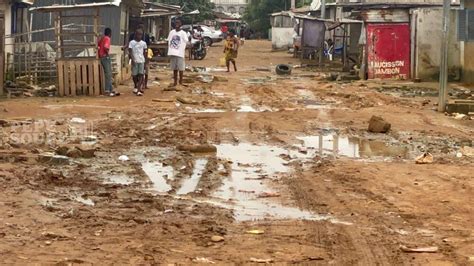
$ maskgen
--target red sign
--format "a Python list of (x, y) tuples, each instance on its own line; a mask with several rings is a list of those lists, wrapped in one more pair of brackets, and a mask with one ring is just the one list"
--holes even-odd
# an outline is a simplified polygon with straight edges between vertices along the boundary
[(408, 23), (395, 23), (393, 24), (368, 24), (367, 29), (367, 43), (368, 65), (368, 75), (369, 79), (379, 78), (384, 79), (409, 79), (410, 75), (410, 28)]

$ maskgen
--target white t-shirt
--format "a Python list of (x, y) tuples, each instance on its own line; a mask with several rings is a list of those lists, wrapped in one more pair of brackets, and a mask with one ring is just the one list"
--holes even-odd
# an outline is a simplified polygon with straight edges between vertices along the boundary
[(129, 44), (129, 48), (132, 49), (133, 58), (135, 63), (145, 63), (144, 51), (147, 49), (147, 45), (146, 42), (142, 41), (136, 42), (138, 41), (132, 40)]
[(188, 37), (187, 33), (183, 30), (180, 30), (178, 33), (176, 30), (172, 30), (169, 35), (168, 40), (169, 45), (168, 50), (168, 56), (175, 56), (184, 58), (185, 56), (185, 52), (186, 46), (188, 42)]

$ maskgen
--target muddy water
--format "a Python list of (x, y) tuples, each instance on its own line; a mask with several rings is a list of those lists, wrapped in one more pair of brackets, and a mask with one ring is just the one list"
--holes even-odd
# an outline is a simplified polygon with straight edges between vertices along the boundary
[(195, 163), (195, 167), (194, 167), (192, 176), (188, 179), (184, 181), (181, 187), (177, 192), (178, 195), (182, 195), (190, 193), (195, 191), (200, 181), (207, 164), (208, 160), (206, 159), (197, 159)]
[(173, 188), (168, 184), (168, 180), (174, 180), (174, 171), (173, 167), (169, 166), (165, 166), (161, 163), (152, 162), (148, 161), (149, 162), (142, 163), (142, 168), (153, 184), (153, 190), (159, 193), (164, 193), (168, 192)]
[(285, 161), (279, 155), (286, 154), (286, 150), (275, 146), (257, 145), (247, 143), (243, 143), (238, 145), (226, 144), (222, 144), (217, 147), (217, 157), (230, 161), (232, 170), (229, 176), (223, 180), (223, 185), (212, 195), (214, 199), (208, 202), (223, 207), (233, 209), (236, 220), (240, 221), (266, 219), (294, 219), (317, 220), (329, 220), (335, 222), (339, 222), (328, 215), (319, 215), (306, 211), (297, 208), (284, 206), (274, 199), (266, 198), (261, 196), (267, 195), (278, 196), (278, 193), (268, 185), (270, 179), (276, 175), (290, 171)]
[[(343, 156), (351, 158), (374, 158), (378, 157), (385, 158), (401, 158), (406, 159), (410, 158), (410, 148), (408, 147), (396, 145), (390, 145), (382, 141), (376, 141), (366, 140), (354, 137), (341, 136), (337, 135), (320, 135), (318, 136), (306, 136), (296, 138), (303, 142), (300, 148), (305, 148), (306, 157), (312, 158), (316, 155), (324, 156), (325, 155)], [(301, 157), (301, 154), (296, 156)]]

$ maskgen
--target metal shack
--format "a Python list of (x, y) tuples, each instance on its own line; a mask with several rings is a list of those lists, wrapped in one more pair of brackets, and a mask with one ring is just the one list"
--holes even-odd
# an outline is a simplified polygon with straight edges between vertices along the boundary
[(365, 48), (367, 64), (367, 75), (369, 79), (410, 79), (411, 53), (411, 47), (410, 42), (411, 34), (409, 20), (410, 22), (408, 9), (371, 9), (369, 10), (362, 10), (360, 14), (365, 23), (366, 29), (365, 28), (366, 38)]

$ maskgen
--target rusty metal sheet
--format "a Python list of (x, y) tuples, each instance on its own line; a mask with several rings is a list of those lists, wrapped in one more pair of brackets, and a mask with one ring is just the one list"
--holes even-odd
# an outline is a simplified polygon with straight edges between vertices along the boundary
[(379, 78), (384, 79), (410, 79), (410, 28), (408, 23), (380, 24), (367, 24), (367, 48), (368, 70), (368, 75), (369, 79)]

